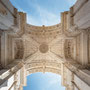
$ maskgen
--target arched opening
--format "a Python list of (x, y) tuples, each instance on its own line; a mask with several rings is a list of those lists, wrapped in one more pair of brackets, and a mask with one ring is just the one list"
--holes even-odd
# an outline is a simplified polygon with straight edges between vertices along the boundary
[(61, 76), (58, 74), (53, 73), (49, 72), (44, 73), (40, 72), (36, 73), (34, 73), (27, 76), (27, 86), (23, 87), (23, 90), (65, 90), (65, 86), (64, 88), (61, 84)]
[[(27, 85), (26, 84), (26, 77), (31, 74), (33, 73), (40, 72), (44, 72), (42, 73), (49, 72), (55, 73), (62, 76), (62, 85), (66, 87), (66, 90), (90, 90), (90, 46), (90, 40), (89, 42), (90, 36), (90, 10), (89, 12), (90, 4), (90, 0), (77, 0), (77, 1), (75, 5), (70, 8), (70, 7), (67, 8), (65, 3), (67, 2), (71, 3), (76, 0), (66, 0), (59, 1), (61, 0), (56, 0), (51, 2), (50, 0), (37, 0), (30, 0), (18, 0), (14, 2), (14, 0), (11, 1), (14, 5), (14, 6), (10, 3), (10, 0), (0, 0), (0, 28), (1, 50), (0, 71), (0, 90), (12, 90), (12, 88), (14, 88), (13, 90), (23, 90), (23, 86)], [(58, 14), (57, 9), (58, 9), (60, 14), (61, 11), (61, 23), (58, 21), (59, 24), (55, 25), (57, 21), (55, 20), (60, 20), (59, 18), (59, 14)], [(30, 19), (26, 20), (26, 12), (29, 16), (30, 14)], [(26, 23), (26, 22), (30, 21), (30, 25)], [(18, 10), (21, 11), (25, 11), (23, 12), (18, 12)], [(40, 6), (40, 2), (42, 2), (41, 5), (43, 6)], [(52, 10), (49, 10), (51, 6)], [(49, 25), (54, 25), (52, 26), (47, 26)], [(34, 26), (34, 25), (38, 25), (39, 26)], [(35, 1), (37, 2), (32, 2)]]

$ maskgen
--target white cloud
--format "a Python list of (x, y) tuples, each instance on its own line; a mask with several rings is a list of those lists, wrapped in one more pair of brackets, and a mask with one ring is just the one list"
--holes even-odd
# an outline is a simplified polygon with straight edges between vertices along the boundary
[(27, 23), (29, 24), (36, 25), (40, 25), (39, 21), (37, 20), (36, 19), (36, 18), (31, 15), (27, 14)]
[(45, 73), (45, 78), (53, 78), (49, 80), (48, 79), (48, 84), (46, 88), (45, 89), (47, 90), (52, 87), (52, 86), (57, 84), (60, 83), (61, 83), (61, 76), (56, 74), (50, 73)]
[(49, 84), (49, 86), (51, 86), (55, 84), (60, 83), (60, 79), (59, 78), (57, 79), (56, 77), (55, 79), (50, 81)]
[(52, 25), (58, 23), (59, 23), (59, 19), (57, 15), (51, 12), (50, 12), (47, 10), (38, 6), (38, 8), (37, 9), (40, 14), (41, 20), (42, 23), (46, 25)]
[(56, 24), (60, 22), (60, 16), (58, 14), (58, 16), (54, 13), (50, 12), (44, 8), (40, 7), (38, 4), (34, 5), (33, 5), (38, 13), (39, 13), (40, 17), (39, 16), (37, 20), (37, 17), (33, 17), (33, 16), (28, 14), (27, 22), (30, 24), (39, 25), (52, 25)]

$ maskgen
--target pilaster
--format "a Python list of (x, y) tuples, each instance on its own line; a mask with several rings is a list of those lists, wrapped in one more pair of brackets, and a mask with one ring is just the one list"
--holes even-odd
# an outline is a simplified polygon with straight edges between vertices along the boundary
[(1, 37), (1, 62), (3, 67), (7, 65), (8, 61), (7, 63), (7, 55), (6, 57), (7, 53), (7, 35), (4, 31)]
[(80, 54), (81, 58), (81, 64), (83, 65), (87, 65), (88, 63), (88, 53), (89, 55), (88, 50), (88, 33), (87, 35), (88, 32), (87, 31), (83, 31), (81, 34), (81, 56)]

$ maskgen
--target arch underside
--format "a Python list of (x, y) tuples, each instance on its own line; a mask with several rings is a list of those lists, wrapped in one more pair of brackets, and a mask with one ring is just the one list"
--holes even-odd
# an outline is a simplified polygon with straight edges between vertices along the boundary
[[(90, 90), (90, 8), (90, 0), (77, 0), (77, 2), (74, 6), (69, 9), (71, 10), (62, 13), (61, 16), (61, 23), (51, 26), (38, 26), (30, 25), (26, 23), (26, 14), (22, 12), (18, 12), (15, 7), (14, 8), (11, 4), (9, 0), (0, 0), (0, 51), (0, 85), (2, 85), (7, 79), (7, 82), (9, 78), (13, 77), (12, 84), (11, 87), (9, 84), (9, 88), (15, 87), (15, 89), (13, 90), (23, 90), (23, 85), (24, 87), (25, 83), (26, 76), (32, 73), (39, 72), (52, 72), (58, 74), (62, 76), (62, 82), (64, 86), (65, 86), (67, 90), (77, 90), (75, 89), (82, 90)], [(16, 83), (13, 82), (14, 80)]]
[(50, 72), (55, 73), (61, 75), (61, 65), (64, 61), (65, 60), (69, 57), (71, 57), (68, 59), (72, 59), (73, 55), (72, 50), (74, 49), (73, 40), (74, 42), (73, 38), (67, 38), (63, 33), (63, 31), (61, 27), (61, 24), (53, 25), (55, 26), (51, 26), (45, 27), (47, 26), (40, 26), (42, 27), (30, 25), (27, 24), (26, 31), (25, 35), (23, 36), (24, 48), (24, 58), (26, 59), (24, 59), (26, 71), (27, 71), (27, 75), (32, 74), (30, 73), (41, 72)]
[(61, 73), (61, 63), (59, 62), (52, 61), (38, 60), (39, 61), (34, 62), (36, 61), (33, 61), (29, 63), (26, 64), (25, 67), (27, 71), (27, 75), (32, 74), (30, 73), (40, 72), (44, 72), (42, 73), (49, 72), (55, 73), (60, 75)]
[(33, 73), (40, 72), (44, 72), (42, 73), (49, 72), (54, 73), (60, 75), (61, 75), (61, 73), (60, 69), (52, 68), (54, 67), (50, 67), (46, 66), (48, 67), (38, 67), (32, 68), (28, 70), (27, 71), (27, 75), (29, 75)]

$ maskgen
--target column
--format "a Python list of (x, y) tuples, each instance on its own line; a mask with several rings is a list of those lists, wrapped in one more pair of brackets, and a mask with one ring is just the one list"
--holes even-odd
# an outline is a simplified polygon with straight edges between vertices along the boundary
[(81, 54), (80, 56), (81, 62), (82, 65), (87, 65), (88, 63), (88, 53), (89, 55), (88, 51), (89, 47), (88, 46), (88, 33), (89, 32), (85, 31), (83, 33), (82, 31), (81, 38), (81, 52), (80, 50)]
[(6, 47), (7, 49), (7, 36), (5, 32), (2, 33), (1, 42), (1, 62), (3, 67), (7, 65), (7, 57), (6, 56), (7, 52)]

